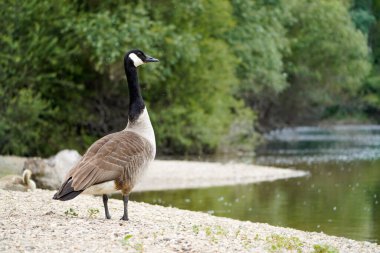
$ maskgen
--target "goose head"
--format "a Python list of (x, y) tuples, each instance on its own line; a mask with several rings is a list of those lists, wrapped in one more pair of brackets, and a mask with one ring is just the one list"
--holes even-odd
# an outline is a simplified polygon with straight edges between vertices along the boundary
[(153, 62), (158, 62), (159, 60), (150, 56), (146, 54), (142, 51), (137, 49), (135, 49), (126, 53), (125, 57), (125, 61), (126, 63), (130, 63), (135, 67), (137, 67), (146, 63)]

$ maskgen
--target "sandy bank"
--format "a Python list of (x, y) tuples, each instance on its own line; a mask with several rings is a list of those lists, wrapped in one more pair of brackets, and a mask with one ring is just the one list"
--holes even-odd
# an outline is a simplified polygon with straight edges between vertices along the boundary
[(0, 251), (11, 252), (287, 252), (313, 252), (315, 247), (333, 247), (343, 252), (380, 252), (379, 245), (366, 242), (360, 242), (338, 237), (329, 236), (319, 233), (309, 233), (296, 230), (249, 222), (243, 222), (226, 218), (213, 217), (207, 214), (132, 202), (130, 204), (130, 221), (124, 222), (118, 220), (122, 214), (122, 201), (111, 199), (109, 203), (112, 220), (104, 220), (101, 199), (97, 197), (82, 195), (71, 201), (65, 202), (55, 201), (51, 199), (53, 192), (40, 190), (33, 192), (11, 192), (0, 190)]
[[(164, 190), (173, 189), (196, 188), (215, 186), (232, 185), (262, 182), (295, 177), (301, 177), (309, 174), (304, 171), (288, 169), (282, 169), (270, 167), (237, 163), (225, 163), (227, 164), (204, 162), (180, 161), (172, 160), (168, 161), (158, 160), (154, 160), (151, 164), (139, 184), (135, 187), (134, 191)], [(21, 174), (25, 158), (13, 156), (0, 156), (0, 175), (11, 174)], [(56, 185), (60, 185), (67, 172), (76, 162), (74, 159), (73, 162), (59, 165), (59, 173), (52, 173), (62, 177), (57, 179)]]
[(139, 184), (135, 187), (134, 191), (164, 190), (171, 189), (198, 188), (214, 186), (232, 185), (254, 183), (296, 177), (301, 177), (309, 174), (304, 171), (285, 169), (237, 163), (227, 163), (227, 164), (203, 162), (181, 161), (169, 161), (155, 160), (147, 171)]

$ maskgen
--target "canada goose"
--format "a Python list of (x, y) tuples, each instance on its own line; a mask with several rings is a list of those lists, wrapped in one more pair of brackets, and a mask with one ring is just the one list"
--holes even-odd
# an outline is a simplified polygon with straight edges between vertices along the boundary
[(31, 179), (32, 172), (29, 170), (24, 170), (22, 176), (16, 175), (10, 175), (0, 178), (0, 189), (16, 191), (25, 191), (32, 190), (32, 191), (36, 189), (36, 185), (34, 181), (32, 180)]
[(127, 127), (123, 130), (106, 136), (100, 139), (90, 146), (79, 162), (68, 173), (60, 188), (53, 198), (59, 200), (66, 201), (74, 198), (82, 192), (90, 194), (103, 195), (103, 202), (105, 210), (105, 215), (107, 219), (111, 219), (108, 209), (108, 194), (122, 191), (124, 206), (124, 214), (121, 219), (128, 220), (128, 216), (127, 207), (129, 194), (139, 178), (150, 162), (154, 159), (156, 151), (155, 137), (153, 128), (146, 108), (142, 97), (138, 80), (137, 67), (145, 63), (154, 62), (158, 62), (158, 60), (145, 54), (140, 50), (132, 50), (127, 52), (124, 58), (124, 66), (128, 84), (130, 101)]

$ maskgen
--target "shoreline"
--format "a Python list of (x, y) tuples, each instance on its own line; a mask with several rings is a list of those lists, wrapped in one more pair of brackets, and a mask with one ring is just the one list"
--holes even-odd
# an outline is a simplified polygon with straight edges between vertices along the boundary
[(232, 163), (204, 162), (169, 160), (156, 160), (151, 163), (149, 168), (145, 173), (141, 180), (132, 191), (136, 192), (143, 191), (153, 191), (166, 190), (204, 188), (219, 186), (228, 186), (273, 181), (283, 179), (308, 176), (309, 172), (298, 170), (277, 168), (266, 166), (262, 166), (239, 163)]
[(313, 252), (317, 249), (335, 249), (341, 252), (380, 252), (380, 246), (371, 242), (359, 241), (313, 232), (304, 232), (296, 229), (277, 227), (265, 224), (212, 216), (205, 213), (195, 212), (130, 201), (129, 210), (130, 221), (119, 221), (123, 211), (123, 202), (115, 199), (109, 199), (109, 206), (112, 220), (105, 220), (101, 198), (85, 195), (81, 195), (73, 200), (64, 202), (52, 200), (53, 191), (39, 190), (32, 192), (13, 192), (0, 190), (0, 205), (6, 209), (0, 213), (0, 251), (13, 252), (27, 251), (32, 252), (180, 252)]
[[(308, 176), (309, 172), (300, 170), (288, 169), (239, 163), (198, 162), (194, 161), (164, 160), (154, 160), (150, 165), (143, 175), (140, 181), (133, 190), (134, 192), (185, 189), (203, 188), (219, 186), (228, 186), (273, 181), (283, 179)], [(13, 156), (0, 156), (0, 177), (6, 174), (21, 174), (24, 162), (28, 158)], [(70, 163), (64, 167), (60, 166), (60, 170), (58, 174), (62, 175), (62, 179), (56, 178), (58, 186), (65, 174), (75, 163)]]

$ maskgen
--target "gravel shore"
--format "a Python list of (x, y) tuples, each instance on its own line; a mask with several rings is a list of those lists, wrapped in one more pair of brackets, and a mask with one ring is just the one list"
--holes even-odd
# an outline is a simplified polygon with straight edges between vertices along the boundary
[[(118, 219), (122, 216), (123, 205), (122, 201), (113, 199), (109, 200), (109, 206), (112, 220), (104, 220), (102, 202), (100, 197), (81, 195), (74, 200), (63, 202), (52, 200), (53, 191), (37, 190), (33, 192), (12, 192), (0, 190), (0, 251), (5, 252), (339, 252), (366, 252), (380, 252), (380, 246), (367, 242), (360, 242), (344, 238), (330, 236), (320, 233), (310, 233), (291, 229), (276, 227), (265, 224), (238, 221), (226, 218), (215, 217), (208, 214), (188, 211), (142, 203), (130, 202), (129, 207), (130, 221), (125, 222)], [(327, 251), (314, 251), (321, 248)]]
[(169, 161), (155, 160), (151, 164), (141, 181), (134, 189), (134, 191), (167, 190), (172, 189), (199, 188), (217, 186), (243, 184), (254, 183), (266, 181), (271, 181), (288, 178), (307, 176), (308, 172), (290, 169), (284, 169), (262, 166), (238, 163), (228, 163), (224, 164), (220, 163), (212, 162), (177, 161), (173, 160)]
[[(266, 181), (271, 181), (288, 178), (307, 176), (308, 172), (290, 169), (284, 169), (262, 166), (238, 163), (225, 163), (227, 164), (218, 163), (169, 160), (154, 160), (151, 164), (139, 183), (134, 189), (134, 191), (168, 190), (173, 189), (197, 188), (217, 186), (254, 183)], [(0, 177), (9, 174), (21, 174), (26, 158), (14, 156), (0, 156)], [(75, 163), (71, 164), (70, 163), (65, 166), (60, 166), (60, 173), (63, 177), (56, 180), (59, 186), (68, 171)]]

